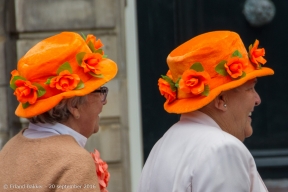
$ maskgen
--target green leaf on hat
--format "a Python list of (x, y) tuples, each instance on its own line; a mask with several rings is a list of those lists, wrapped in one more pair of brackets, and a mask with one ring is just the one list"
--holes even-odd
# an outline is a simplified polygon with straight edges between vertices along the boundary
[(242, 75), (236, 78), (231, 78), (234, 80), (238, 80), (246, 76), (246, 72), (244, 71), (242, 71)]
[(96, 74), (92, 72), (90, 72), (88, 73), (94, 77), (101, 78), (105, 77), (101, 74)]
[(85, 87), (85, 85), (81, 79), (80, 81), (75, 89), (76, 90), (77, 90), (81, 89)]
[(175, 85), (175, 87), (179, 88), (179, 82), (181, 79), (181, 77), (179, 77), (176, 82)]
[(86, 37), (84, 33), (81, 32), (81, 35), (84, 40), (86, 40), (87, 37)]
[(82, 63), (83, 58), (86, 53), (85, 52), (81, 52), (76, 55), (76, 59), (79, 65), (83, 64)]
[(15, 84), (16, 81), (19, 80), (27, 80), (23, 77), (19, 76), (14, 76), (11, 82), (10, 87), (14, 90), (17, 88)]
[(220, 62), (215, 68), (216, 72), (221, 75), (225, 76), (229, 75), (228, 74), (224, 65), (226, 64), (226, 61), (224, 60)]
[(170, 87), (173, 92), (176, 91), (176, 87), (173, 81), (170, 77), (163, 75), (160, 76), (165, 80), (165, 81), (169, 83)]
[(249, 48), (249, 53), (252, 48), (252, 44), (250, 44), (248, 50)]
[(42, 96), (46, 93), (46, 91), (41, 85), (37, 83), (33, 83), (33, 85), (35, 85), (38, 89), (37, 94), (37, 98), (41, 97)]
[(210, 91), (210, 89), (208, 85), (204, 85), (204, 90), (201, 94), (201, 95), (206, 96), (208, 96)]
[(25, 109), (30, 106), (29, 102), (25, 102), (27, 103), (22, 103), (23, 110), (24, 109)]
[(91, 42), (93, 41), (89, 41), (88, 46), (93, 53), (95, 53), (96, 50), (93, 43)]
[(201, 63), (199, 62), (197, 62), (193, 64), (190, 68), (191, 69), (196, 70), (194, 71), (200, 72), (204, 71), (204, 69)]
[(98, 49), (92, 52), (94, 53), (98, 53), (102, 55), (103, 54), (103, 50), (102, 49)]
[(242, 78), (246, 76), (246, 72), (244, 71), (243, 70), (241, 77), (239, 78)]
[(237, 50), (233, 52), (232, 57), (238, 57), (242, 58), (242, 54)]
[(103, 55), (102, 58), (108, 58), (108, 55)]
[(65, 70), (68, 70), (72, 75), (73, 72), (71, 66), (69, 62), (66, 62), (60, 66), (57, 71), (58, 76), (59, 74), (59, 73)]
[(53, 77), (54, 76), (50, 77), (49, 77), (44, 84), (48, 84), (49, 85), (51, 80)]

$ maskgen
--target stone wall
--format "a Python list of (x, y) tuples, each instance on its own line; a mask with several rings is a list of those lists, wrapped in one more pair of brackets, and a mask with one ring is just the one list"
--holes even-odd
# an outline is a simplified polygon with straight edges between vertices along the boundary
[(6, 37), (5, 34), (5, 25), (4, 27), (5, 21), (5, 1), (0, 1), (0, 107), (1, 111), (0, 122), (0, 147), (4, 145), (7, 141), (9, 137), (8, 130), (8, 120), (7, 107), (8, 109), (7, 103), (8, 89), (7, 84), (6, 69), (5, 48)]
[(115, 192), (130, 192), (129, 148), (128, 144), (127, 105), (127, 95), (125, 54), (124, 21), (124, 14), (125, 0), (19, 0), (0, 0), (0, 15), (2, 16), (0, 22), (0, 107), (1, 111), (0, 122), (0, 150), (6, 141), (18, 132), (21, 128), (21, 121), (24, 125), (28, 122), (24, 119), (20, 119), (13, 114), (18, 103), (9, 87), (10, 71), (16, 68), (17, 60), (23, 56), (31, 47), (44, 38), (58, 33), (62, 31), (73, 31), (86, 34), (91, 33), (101, 39), (104, 45), (105, 54), (117, 63), (119, 70), (116, 78), (106, 85), (109, 89), (108, 102), (104, 107), (100, 117), (100, 129), (98, 133), (89, 138), (86, 147), (87, 151), (93, 151), (96, 147), (100, 152), (101, 158), (108, 163), (111, 177), (108, 190)]

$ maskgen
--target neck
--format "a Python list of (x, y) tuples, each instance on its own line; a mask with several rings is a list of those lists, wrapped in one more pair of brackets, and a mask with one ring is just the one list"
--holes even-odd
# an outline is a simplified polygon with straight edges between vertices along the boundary
[(230, 121), (226, 120), (230, 118), (226, 116), (229, 115), (223, 111), (220, 110), (208, 104), (208, 105), (198, 110), (200, 111), (211, 117), (219, 126), (222, 130), (228, 133), (232, 132), (231, 131), (230, 129), (231, 127), (228, 122), (231, 122)]

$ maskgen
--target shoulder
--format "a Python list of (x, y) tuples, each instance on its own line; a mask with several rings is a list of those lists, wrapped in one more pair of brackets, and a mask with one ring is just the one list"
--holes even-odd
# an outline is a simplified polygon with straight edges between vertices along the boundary
[(254, 161), (253, 157), (249, 151), (243, 143), (239, 140), (233, 136), (223, 131), (223, 133), (221, 134), (216, 134), (211, 137), (208, 136), (206, 142), (208, 142), (201, 147), (202, 149), (200, 157), (198, 161), (202, 166), (205, 161), (207, 164), (214, 165), (226, 167), (236, 167), (240, 168), (241, 167), (247, 170), (248, 170), (250, 166), (254, 165)]
[(200, 144), (205, 147), (222, 148), (229, 147), (233, 148), (246, 149), (245, 145), (238, 139), (232, 135), (222, 130), (216, 123), (212, 124), (213, 123), (206, 124), (202, 122), (184, 121), (180, 121), (178, 122), (172, 126), (168, 132), (174, 133), (179, 132), (177, 133), (182, 132), (183, 135), (187, 135), (187, 138), (189, 138), (189, 141), (194, 142), (196, 138), (202, 138), (198, 140), (200, 146)]
[(23, 138), (22, 134), (23, 130), (21, 131), (10, 139), (3, 147), (0, 151), (0, 157), (1, 159), (1, 155), (5, 155), (10, 153), (13, 149), (13, 151), (18, 150), (19, 150), (19, 146), (23, 146), (23, 141), (22, 136)]
[[(72, 137), (67, 135), (67, 136), (62, 137), (60, 142), (61, 144), (60, 146), (58, 142), (56, 142), (50, 145), (49, 146), (49, 152), (46, 157), (46, 161), (50, 162), (50, 166), (51, 164), (55, 170), (64, 171), (61, 179), (77, 179), (83, 181), (95, 181), (96, 175), (96, 168), (91, 154), (85, 149), (78, 145), (78, 143)], [(57, 144), (57, 147), (54, 145)], [(55, 138), (52, 140), (56, 140)], [(48, 148), (44, 149), (47, 150)]]
[(235, 156), (235, 154), (239, 154), (243, 156), (251, 156), (250, 152), (249, 151), (246, 147), (240, 140), (228, 133), (225, 133), (227, 132), (220, 130), (222, 131), (217, 131), (211, 132), (207, 134), (207, 140), (206, 138), (207, 143), (205, 146), (206, 149), (212, 152), (223, 154), (221, 153), (227, 153), (232, 155)]
[(92, 157), (88, 151), (80, 146), (75, 140), (72, 136), (66, 135), (62, 135), (62, 136), (51, 138), (51, 141), (49, 141), (50, 144), (46, 147), (50, 149), (51, 153), (56, 155), (65, 159), (67, 159), (67, 161), (71, 160), (71, 162), (75, 162), (76, 160), (79, 162), (84, 162), (82, 161), (89, 162), (94, 161), (92, 161)]
[(68, 135), (58, 135), (45, 138), (35, 139), (30, 139), (26, 138), (22, 135), (18, 135), (10, 142), (18, 144), (16, 145), (22, 145), (26, 152), (25, 153), (29, 154), (40, 161), (46, 161), (52, 163), (53, 162), (57, 162), (57, 164), (61, 164), (63, 166), (68, 166), (74, 164), (76, 164), (72, 166), (81, 166), (85, 167), (88, 165), (93, 166), (93, 162), (92, 157), (87, 150), (81, 147), (72, 136)]
[(254, 161), (252, 155), (246, 147), (240, 140), (228, 133), (224, 131), (218, 127), (211, 126), (203, 124), (193, 123), (183, 125), (180, 123), (173, 126), (174, 130), (169, 134), (177, 137), (177, 136), (181, 135), (182, 136), (177, 138), (182, 147), (185, 146), (185, 150), (189, 149), (191, 155), (190, 157), (195, 160), (195, 157), (200, 160), (197, 162), (210, 161), (214, 161), (223, 159), (227, 158), (227, 159), (245, 162)]

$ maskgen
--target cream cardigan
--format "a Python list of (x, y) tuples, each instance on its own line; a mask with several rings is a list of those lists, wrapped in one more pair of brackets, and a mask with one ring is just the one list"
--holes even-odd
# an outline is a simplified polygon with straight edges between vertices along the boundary
[(73, 137), (68, 135), (58, 135), (45, 138), (33, 139), (26, 138), (22, 135), (23, 131), (22, 131), (11, 139), (7, 143), (0, 152), (0, 191), (15, 191), (21, 189), (24, 191), (39, 191), (43, 192), (54, 191), (100, 191), (94, 163), (92, 158), (88, 151), (79, 146)]

